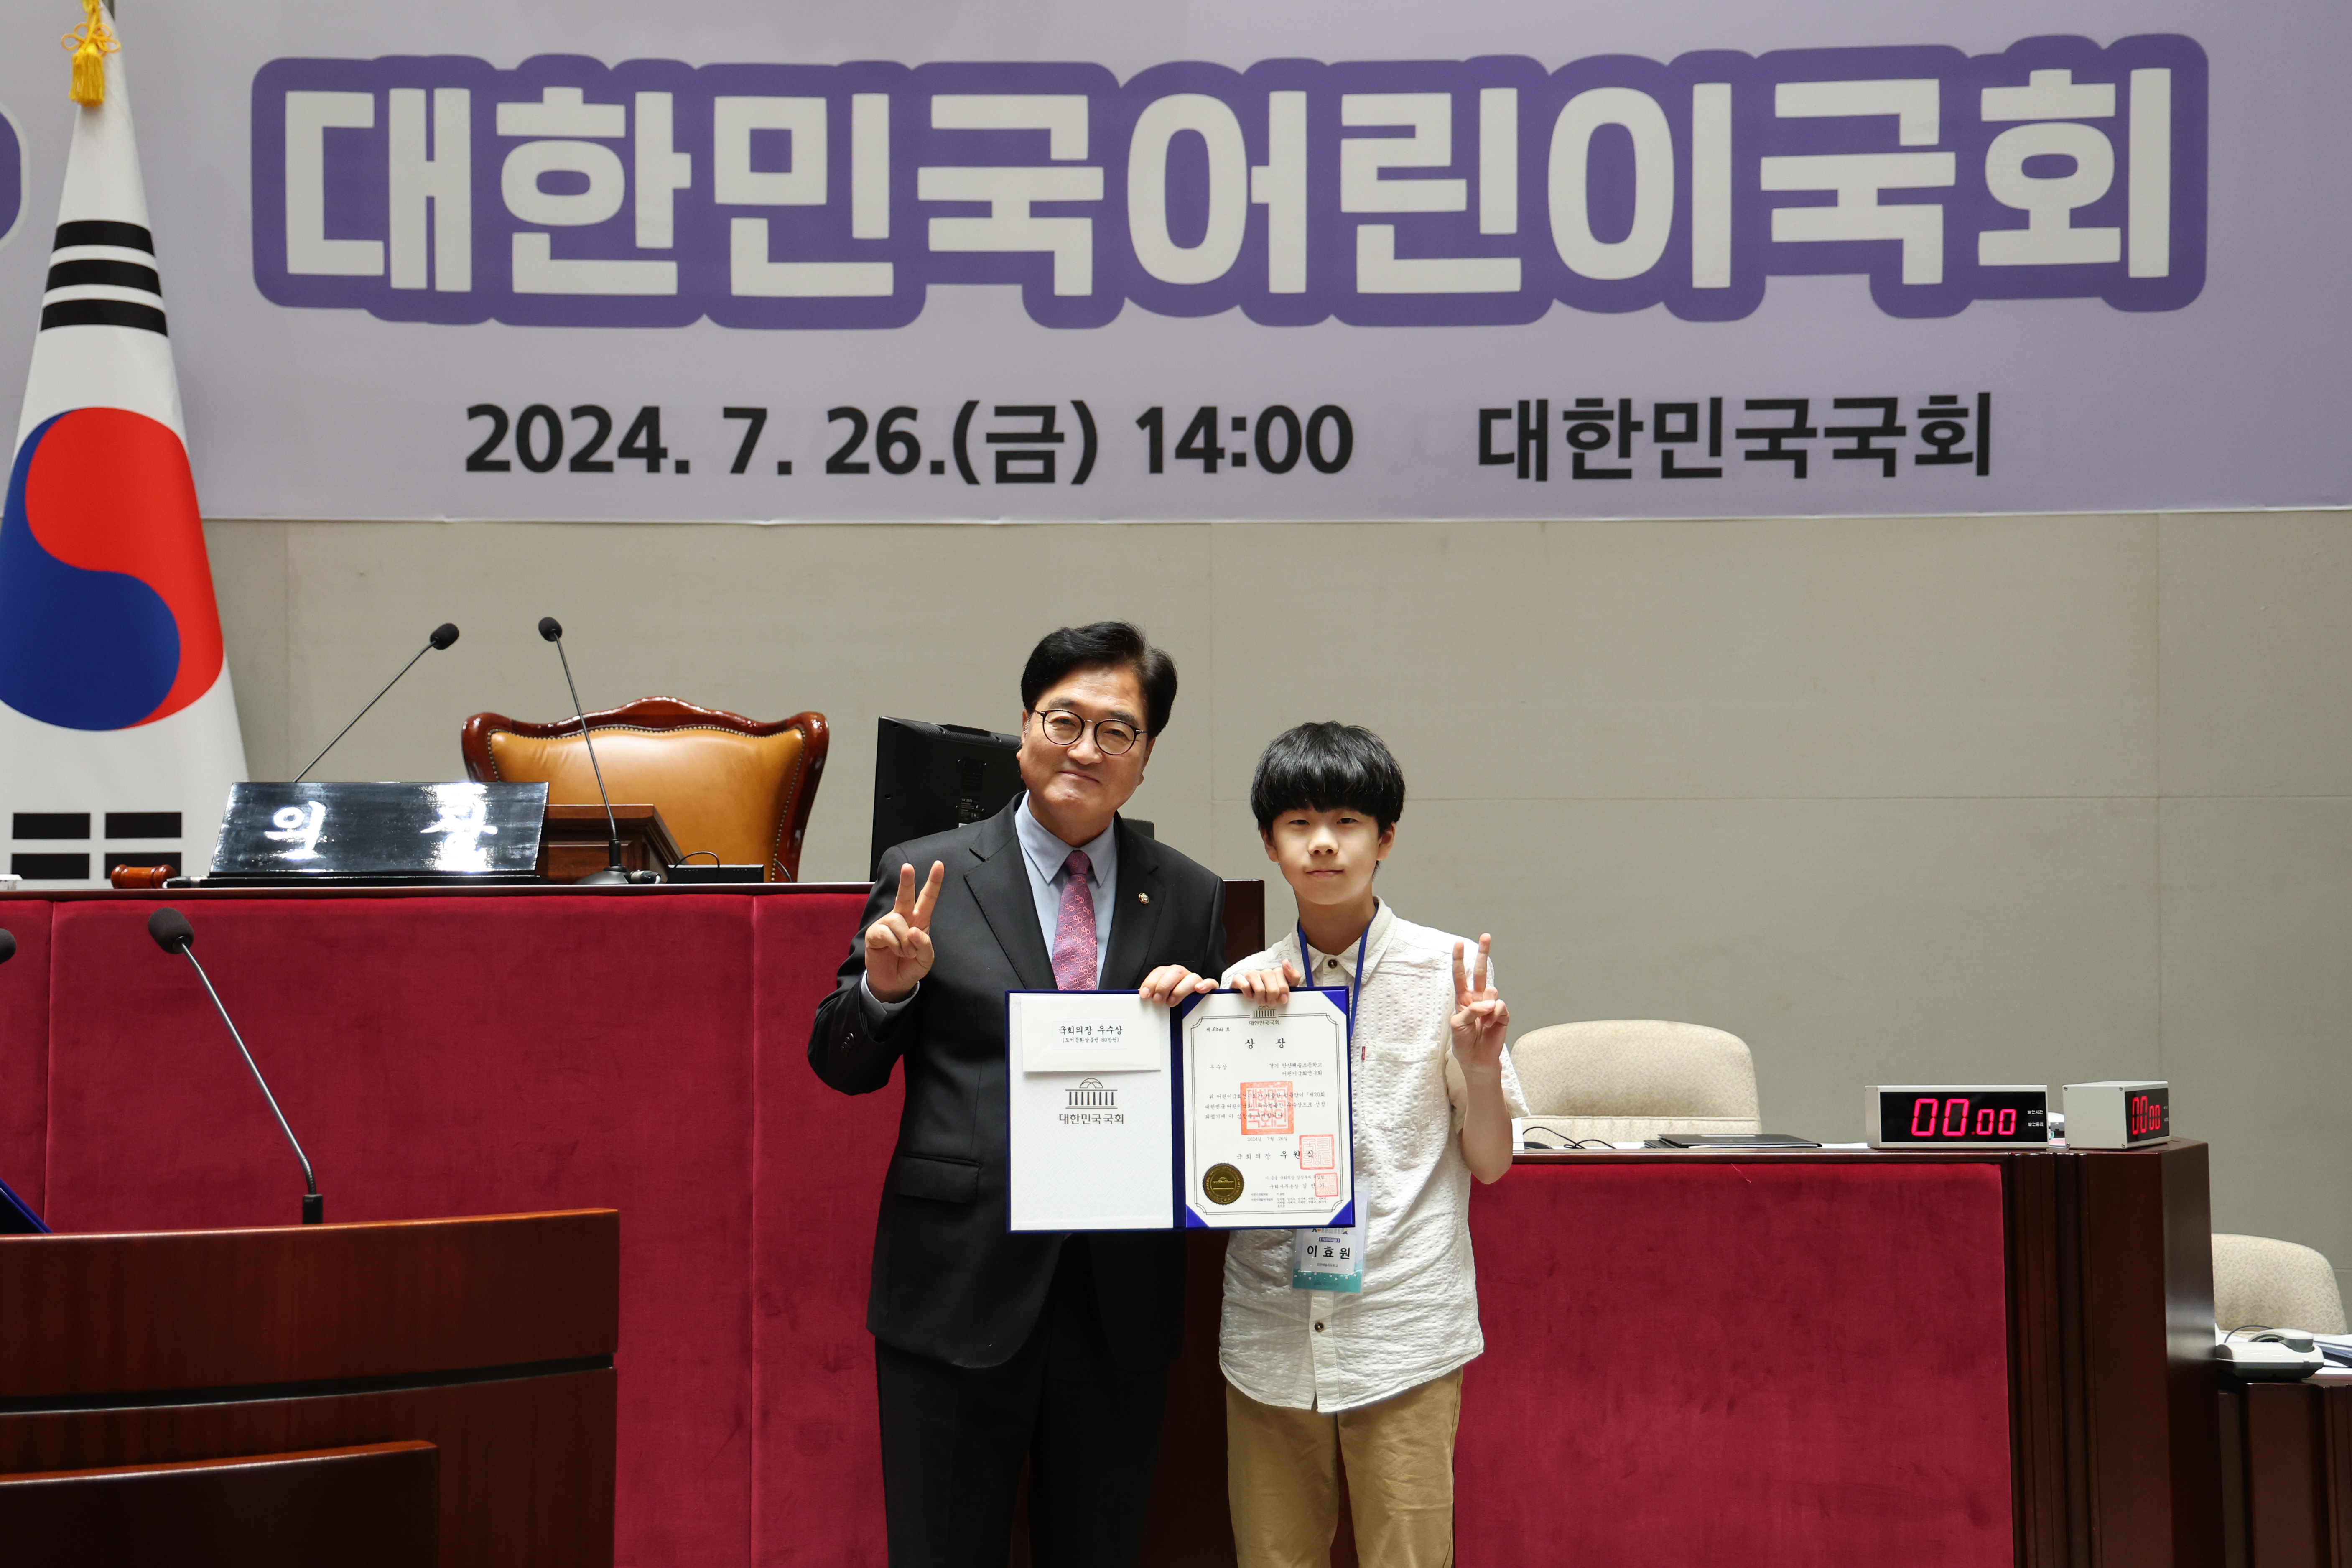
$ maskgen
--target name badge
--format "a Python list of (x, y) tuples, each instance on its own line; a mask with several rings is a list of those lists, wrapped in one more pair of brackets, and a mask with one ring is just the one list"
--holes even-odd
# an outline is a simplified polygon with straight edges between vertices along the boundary
[(1360, 1225), (1346, 1227), (1308, 1229), (1295, 1231), (1293, 1289), (1360, 1294), (1362, 1289), (1363, 1226)]

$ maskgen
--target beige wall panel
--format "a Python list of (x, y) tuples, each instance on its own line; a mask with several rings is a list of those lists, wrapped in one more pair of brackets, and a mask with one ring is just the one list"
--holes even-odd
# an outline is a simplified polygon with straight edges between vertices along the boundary
[[(1245, 800), (1252, 763), (1273, 732), (1310, 716), (1369, 722), (1394, 744), (1412, 786), (1402, 844), (1382, 884), (1411, 918), (1496, 938), (1517, 1032), (1564, 1018), (1668, 1015), (1731, 1028), (1757, 1047), (1769, 1123), (1840, 1141), (1856, 1134), (1858, 1086), (1881, 1078), (2049, 1080), (2160, 1073), (2179, 1084), (2184, 1131), (2214, 1141), (2218, 1223), (2315, 1244), (2351, 1266), (2352, 1148), (2321, 1110), (2352, 1010), (2352, 521), (2340, 514), (1495, 524), (748, 527), (211, 522), (206, 526), (253, 773), (286, 777), (446, 618), (465, 637), (425, 661), (321, 766), (327, 778), (457, 777), (458, 724), (483, 708), (546, 720), (569, 711), (559, 670), (534, 622), (559, 616), (592, 707), (660, 691), (771, 719), (814, 706), (833, 720), (835, 747), (803, 863), (812, 879), (862, 879), (866, 866), (874, 721), (882, 713), (1011, 728), (1022, 658), (1045, 628), (1111, 615), (1135, 617), (1178, 657), (1185, 679), (1174, 723), (1132, 810), (1225, 875), (1268, 876)], [(1290, 905), (1277, 880), (1268, 913), (1278, 931)], [(2257, 802), (2183, 796), (2332, 795)]]
[(2352, 1063), (2352, 800), (2337, 799), (2175, 799), (2164, 804), (2163, 1061), (2182, 1134), (2211, 1142), (2215, 1228), (2275, 1237), (2316, 1247), (2327, 1255), (2352, 1300), (2352, 1137), (2346, 1132), (2347, 1063)]
[(292, 647), (287, 700), (298, 767), (447, 618), (464, 628), (457, 646), (429, 657), (323, 763), (317, 776), (339, 779), (461, 777), (457, 730), (473, 710), (548, 721), (570, 711), (559, 664), (534, 627), (543, 613), (562, 620), (582, 700), (593, 709), (657, 692), (773, 720), (810, 707), (827, 713), (835, 742), (802, 865), (809, 879), (863, 879), (867, 872), (874, 724), (882, 713), (1013, 730), (1018, 725), (1020, 668), (1038, 635), (1067, 621), (1132, 616), (1174, 653), (1184, 677), (1172, 734), (1132, 807), (1181, 844), (1205, 845), (1209, 716), (1214, 705), (1208, 643), (1209, 565), (1204, 528), (740, 527), (473, 524), (297, 524), (288, 548)]
[(2352, 668), (2352, 514), (2338, 512), (2167, 516), (2161, 523), (2165, 790), (2177, 795), (2343, 795), (2352, 790), (2352, 725), (2347, 722)]
[[(1874, 1081), (2052, 1082), (2147, 1072), (2155, 1067), (2155, 807), (2146, 801), (1589, 801), (1560, 803), (1475, 800), (1411, 805), (1381, 883), (1403, 916), (1469, 936), (1491, 931), (1517, 1036), (1548, 1024), (1588, 1018), (1664, 1017), (1716, 1026), (1743, 1037), (1755, 1052), (1767, 1127), (1834, 1142), (1861, 1138), (1860, 1089)], [(1268, 899), (1275, 929), (1293, 916), (1286, 888)]]
[(2153, 795), (2156, 752), (2153, 519), (2132, 516), (1679, 522), (1226, 525), (1217, 528), (1220, 798), (1244, 795), (1257, 746), (1301, 719), (1343, 717), (1375, 727), (1400, 751), (1416, 791), (1429, 797)]
[[(249, 775), (256, 778), (284, 778), (310, 757), (288, 763), (288, 676), (289, 666), (287, 554), (289, 530), (301, 526), (277, 522), (215, 522), (205, 524), (206, 543)], [(187, 850), (200, 860), (210, 853), (211, 825), (191, 831)], [(430, 624), (416, 635), (420, 647)]]

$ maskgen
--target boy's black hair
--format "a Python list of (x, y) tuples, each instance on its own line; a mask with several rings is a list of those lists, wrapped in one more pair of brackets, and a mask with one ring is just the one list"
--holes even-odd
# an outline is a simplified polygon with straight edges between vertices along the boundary
[(1277, 736), (1265, 749), (1256, 765), (1249, 799), (1261, 834), (1268, 833), (1277, 815), (1302, 807), (1318, 811), (1351, 809), (1371, 816), (1383, 833), (1401, 817), (1407, 791), (1400, 765), (1378, 735), (1360, 726), (1327, 721), (1301, 724)]
[(1178, 690), (1178, 670), (1169, 655), (1150, 644), (1139, 628), (1123, 621), (1106, 621), (1049, 632), (1034, 648), (1022, 673), (1021, 694), (1024, 712), (1034, 711), (1038, 699), (1075, 670), (1121, 667), (1135, 673), (1145, 701), (1144, 727), (1149, 734), (1157, 735), (1167, 726)]

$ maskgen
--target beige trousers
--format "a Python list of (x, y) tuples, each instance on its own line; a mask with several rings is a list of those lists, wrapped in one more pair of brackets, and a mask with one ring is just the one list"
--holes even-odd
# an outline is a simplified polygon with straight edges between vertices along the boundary
[(1454, 1559), (1453, 1462), (1463, 1374), (1459, 1369), (1377, 1404), (1335, 1415), (1262, 1405), (1226, 1384), (1229, 1497), (1239, 1568), (1328, 1568), (1337, 1522), (1339, 1477), (1344, 1464), (1360, 1563), (1366, 1568), (1451, 1568)]

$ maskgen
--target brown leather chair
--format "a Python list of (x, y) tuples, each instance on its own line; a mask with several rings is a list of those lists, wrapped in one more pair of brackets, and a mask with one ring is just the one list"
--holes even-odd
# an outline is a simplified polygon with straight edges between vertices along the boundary
[[(647, 697), (618, 708), (585, 715), (605, 784), (614, 803), (649, 803), (657, 808), (682, 852), (713, 851), (724, 864), (763, 863), (766, 881), (795, 881), (807, 823), (825, 762), (830, 733), (824, 714), (806, 711), (771, 724), (665, 697)], [(469, 717), (462, 730), (461, 747), (468, 776), (478, 782), (547, 782), (550, 804), (597, 804), (599, 797), (577, 719), (538, 724), (487, 712)]]

